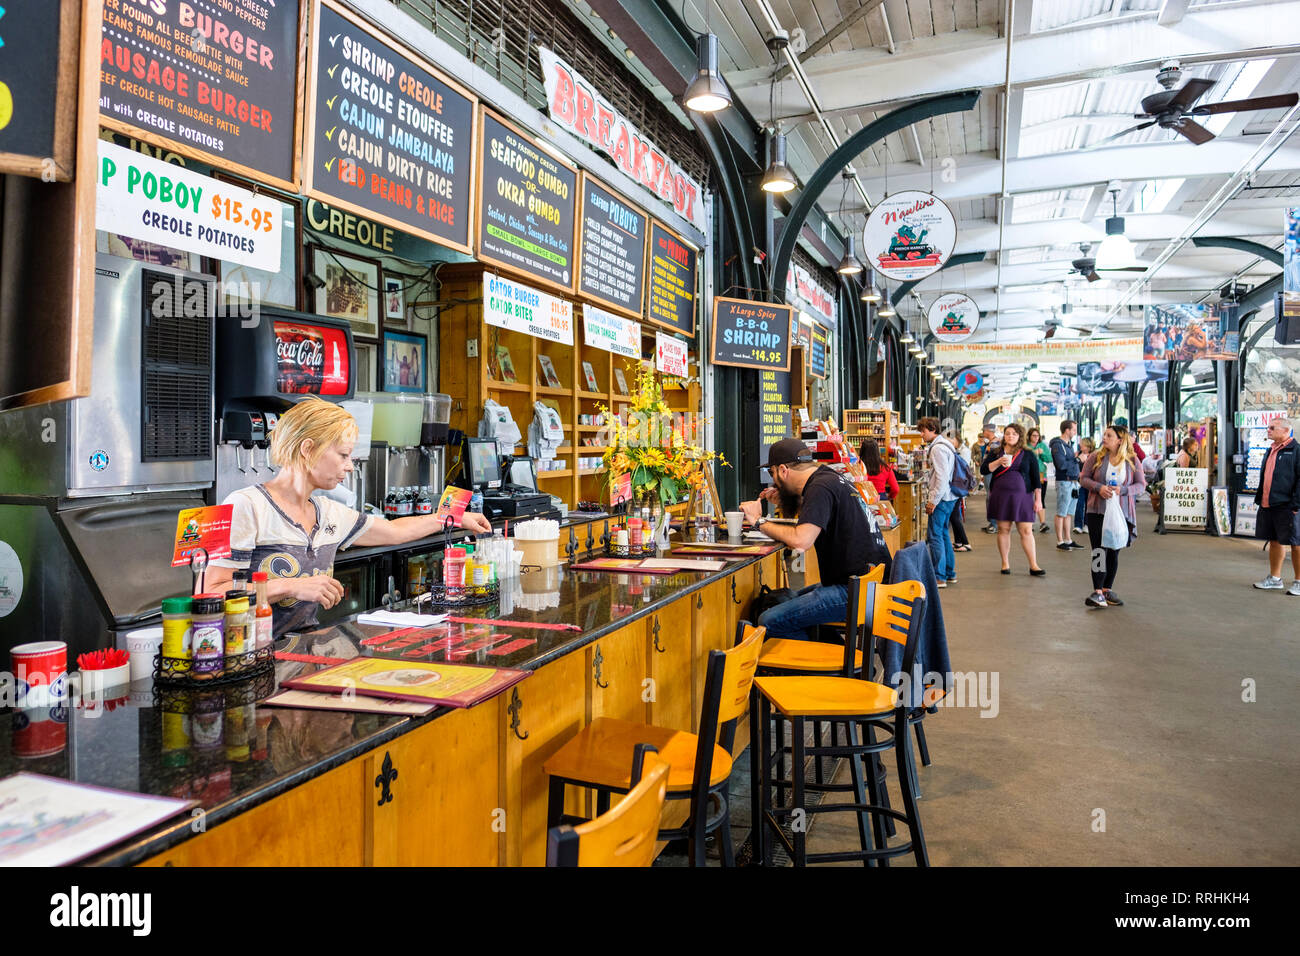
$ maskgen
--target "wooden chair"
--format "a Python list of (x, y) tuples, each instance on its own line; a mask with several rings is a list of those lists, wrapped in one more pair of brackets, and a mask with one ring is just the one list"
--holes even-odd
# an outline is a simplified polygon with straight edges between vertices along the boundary
[(727, 651), (711, 651), (708, 658), (698, 734), (606, 717), (596, 718), (543, 764), (549, 779), (548, 826), (576, 821), (563, 817), (566, 784), (595, 790), (598, 815), (608, 810), (610, 793), (627, 793), (633, 785), (628, 773), (629, 757), (637, 743), (649, 742), (669, 765), (667, 800), (689, 800), (691, 813), (683, 827), (659, 830), (659, 840), (688, 839), (691, 865), (705, 866), (705, 837), (720, 829), (719, 842), (724, 867), (735, 865), (730, 835), (729, 779), (733, 761), (731, 754), (737, 721), (745, 712), (766, 629), (747, 625), (742, 642)]
[[(776, 833), (799, 867), (809, 862), (860, 860), (865, 864), (912, 852), (919, 866), (929, 865), (916, 804), (913, 758), (908, 736), (909, 707), (894, 688), (869, 680), (866, 668), (852, 676), (856, 651), (869, 652), (867, 635), (904, 645), (904, 673), (911, 674), (925, 611), (924, 586), (913, 580), (890, 586), (858, 580), (850, 591), (850, 619), (859, 623), (843, 648), (842, 672), (836, 676), (762, 676), (754, 679), (755, 712), (750, 721), (762, 739), (755, 747), (759, 776), (756, 789), (755, 852), (764, 864), (770, 863), (768, 829)], [(816, 754), (850, 757), (855, 803), (806, 805), (803, 763), (809, 751), (803, 740), (806, 721), (821, 720), (845, 726), (846, 746), (814, 747)], [(806, 821), (813, 813), (853, 811), (859, 820), (860, 850), (817, 854), (810, 858), (806, 852)], [(883, 805), (873, 757), (890, 749), (895, 751), (903, 811)], [(784, 750), (784, 723), (791, 723), (791, 778), (773, 781), (782, 795), (788, 790), (792, 797), (789, 806), (773, 806), (768, 776), (772, 756)], [(890, 818), (908, 825), (910, 840), (897, 847), (887, 846), (884, 822)], [(781, 820), (802, 812), (803, 818), (788, 840), (781, 829)], [(773, 745), (771, 724), (775, 709), (777, 739)], [(886, 733), (886, 739), (874, 740), (875, 731)]]
[(642, 743), (635, 746), (630, 778), (637, 783), (617, 806), (593, 820), (575, 827), (563, 824), (548, 831), (547, 867), (649, 867), (653, 861), (661, 816), (667, 793), (667, 782), (671, 765), (656, 759), (643, 775), (643, 767), (646, 755), (658, 752), (652, 745)]

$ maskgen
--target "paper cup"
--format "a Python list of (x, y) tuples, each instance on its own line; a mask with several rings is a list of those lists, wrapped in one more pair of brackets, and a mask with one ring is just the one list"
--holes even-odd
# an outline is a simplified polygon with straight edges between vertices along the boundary
[(19, 705), (41, 706), (52, 701), (62, 700), (66, 695), (67, 669), (67, 644), (60, 641), (42, 641), (15, 646), (11, 651), (11, 670), (16, 682), (17, 697)]
[(725, 519), (729, 538), (738, 538), (742, 535), (744, 514), (738, 511), (725, 512)]
[(96, 670), (79, 670), (81, 692), (83, 698), (106, 699), (127, 695), (127, 689), (132, 679), (131, 672), (133, 663), (126, 663), (116, 667)]
[(130, 681), (149, 679), (153, 675), (154, 659), (159, 653), (163, 638), (163, 629), (160, 625), (127, 632), (118, 638), (118, 646), (127, 650), (130, 655)]

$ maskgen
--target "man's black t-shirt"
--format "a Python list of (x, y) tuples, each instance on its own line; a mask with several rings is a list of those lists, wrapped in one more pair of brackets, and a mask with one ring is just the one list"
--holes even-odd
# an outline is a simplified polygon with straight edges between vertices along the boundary
[(880, 530), (874, 530), (865, 502), (850, 481), (828, 467), (822, 466), (815, 470), (804, 486), (798, 522), (814, 524), (822, 530), (815, 543), (821, 583), (846, 586), (849, 576), (865, 574), (872, 565), (885, 563), (887, 576), (891, 559)]

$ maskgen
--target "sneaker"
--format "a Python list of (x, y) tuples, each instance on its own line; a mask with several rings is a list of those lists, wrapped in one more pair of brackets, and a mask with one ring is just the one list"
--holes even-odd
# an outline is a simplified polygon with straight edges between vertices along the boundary
[(985, 533), (996, 534), (997, 530), (996, 525), (989, 525), (984, 527)]
[(936, 583), (937, 588), (942, 589), (946, 588), (948, 586), (946, 581), (940, 578)]
[(1046, 533), (1050, 530), (1046, 523), (1041, 523), (1038, 529), (1038, 533)]
[(1099, 595), (1094, 593), (1089, 595), (1085, 600), (1085, 604), (1091, 607), (1098, 608), (1104, 608), (1108, 605), (1104, 595)]
[(1109, 606), (1123, 606), (1124, 602), (1120, 599), (1118, 595), (1109, 590), (1105, 592), (1106, 602)]
[(1087, 547), (1076, 542), (1071, 541), (1069, 544), (1071, 550), (1087, 550)]
[(947, 579), (946, 583), (950, 585), (954, 585), (958, 583), (958, 580), (955, 577)]
[(1296, 579), (1287, 591), (1287, 595), (1300, 596), (1300, 579)]
[(1071, 551), (1075, 549), (1075, 547), (1072, 542), (1058, 542), (1055, 549), (1062, 551)]
[(1254, 583), (1254, 587), (1258, 589), (1270, 589), (1283, 590), (1284, 584), (1280, 577), (1268, 576), (1261, 581)]

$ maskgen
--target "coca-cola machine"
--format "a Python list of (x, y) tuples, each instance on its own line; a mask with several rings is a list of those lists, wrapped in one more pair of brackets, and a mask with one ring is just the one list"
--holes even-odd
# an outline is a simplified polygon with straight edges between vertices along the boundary
[(217, 323), (216, 348), (216, 402), (218, 413), (218, 431), (214, 503), (220, 503), (234, 490), (268, 481), (276, 472), (269, 459), (270, 436), (280, 413), (311, 395), (340, 404), (353, 398), (355, 381), (353, 340), (349, 323), (275, 308), (263, 308), (256, 317), (226, 319)]

